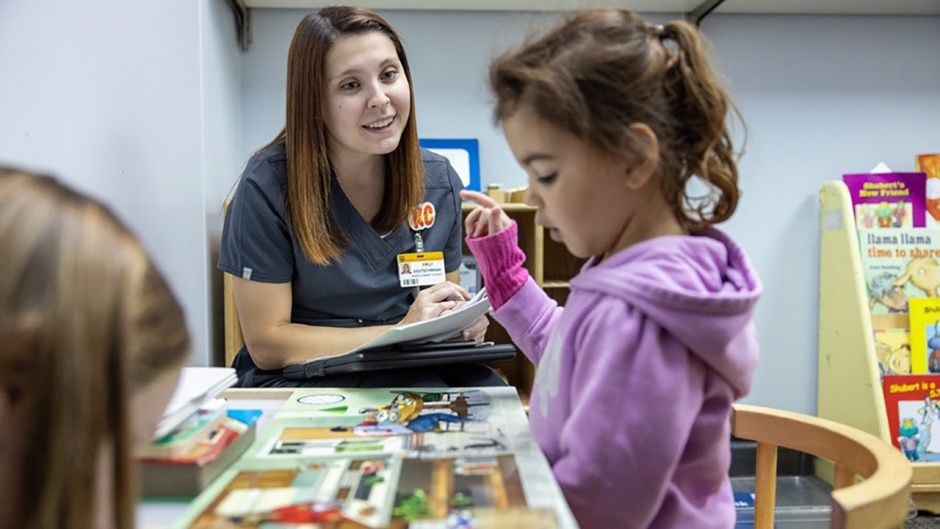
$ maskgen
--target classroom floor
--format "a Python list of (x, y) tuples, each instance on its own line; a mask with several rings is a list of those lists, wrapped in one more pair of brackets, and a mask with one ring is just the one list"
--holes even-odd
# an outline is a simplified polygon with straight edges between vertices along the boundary
[[(813, 457), (781, 447), (778, 453), (778, 469), (775, 529), (829, 529), (831, 486), (815, 476)], [(731, 482), (734, 493), (753, 493), (755, 484), (756, 443), (732, 438)], [(912, 510), (904, 525), (904, 529), (915, 529), (940, 528), (940, 516), (925, 512), (917, 512)], [(753, 525), (753, 508), (739, 508), (737, 529), (751, 529)]]
[(916, 517), (905, 522), (904, 529), (919, 529), (940, 528), (940, 516), (938, 516), (926, 513), (918, 513)]
[[(780, 476), (777, 480), (775, 522), (775, 529), (828, 529), (830, 509), (829, 501), (831, 486), (814, 476)], [(732, 487), (735, 492), (754, 492), (755, 477), (732, 477)], [(753, 509), (738, 510), (738, 528), (753, 527)]]
[[(829, 529), (830, 506), (829, 502), (831, 488), (828, 484), (814, 476), (778, 476), (777, 489), (777, 502), (774, 529)], [(912, 511), (911, 516), (904, 524), (904, 529), (919, 529), (940, 528), (940, 516), (924, 512), (914, 514)], [(754, 477), (733, 477), (732, 486), (736, 492), (754, 492)], [(739, 511), (738, 527), (742, 529), (753, 526), (753, 510)]]
[[(774, 522), (775, 529), (829, 529), (829, 493), (832, 488), (825, 482), (814, 476), (782, 476), (777, 479), (777, 510)], [(904, 529), (940, 529), (940, 516), (924, 512), (912, 513), (910, 518), (904, 522)], [(731, 486), (737, 492), (754, 492), (754, 477), (737, 477), (731, 479)], [(753, 527), (754, 517), (754, 510), (738, 511), (738, 529)]]

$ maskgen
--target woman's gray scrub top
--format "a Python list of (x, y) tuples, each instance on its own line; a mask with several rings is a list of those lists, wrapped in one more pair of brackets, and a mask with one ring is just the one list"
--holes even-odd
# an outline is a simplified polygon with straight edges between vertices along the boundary
[[(404, 317), (419, 291), (418, 287), (401, 288), (398, 277), (397, 254), (417, 252), (414, 232), (405, 222), (382, 238), (359, 214), (334, 178), (332, 190), (332, 214), (350, 241), (339, 259), (324, 266), (308, 262), (292, 230), (286, 213), (287, 165), (285, 146), (283, 142), (263, 148), (249, 160), (226, 213), (217, 268), (236, 277), (267, 283), (292, 283), (292, 322), (317, 326), (350, 327), (397, 323)], [(436, 217), (432, 226), (421, 232), (425, 252), (443, 252), (446, 274), (457, 270), (462, 260), (460, 197), (462, 182), (446, 158), (426, 150), (421, 150), (425, 173), (425, 200), (435, 205)], [(243, 347), (235, 366), (256, 369)]]

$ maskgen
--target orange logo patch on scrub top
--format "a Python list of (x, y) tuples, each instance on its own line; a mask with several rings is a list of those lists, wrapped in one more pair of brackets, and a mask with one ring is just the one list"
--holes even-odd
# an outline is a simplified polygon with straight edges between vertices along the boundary
[(409, 225), (412, 230), (418, 231), (430, 228), (434, 223), (436, 216), (436, 212), (433, 204), (429, 202), (424, 202), (424, 203), (415, 208), (409, 218)]

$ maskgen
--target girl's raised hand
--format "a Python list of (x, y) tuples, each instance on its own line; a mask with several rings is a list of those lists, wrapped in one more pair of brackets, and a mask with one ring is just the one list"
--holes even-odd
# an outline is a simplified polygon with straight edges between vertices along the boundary
[(478, 206), (468, 214), (465, 223), (465, 233), (468, 238), (477, 238), (495, 234), (509, 227), (513, 222), (496, 202), (487, 195), (473, 191), (463, 190), (460, 194), (463, 199), (475, 202)]

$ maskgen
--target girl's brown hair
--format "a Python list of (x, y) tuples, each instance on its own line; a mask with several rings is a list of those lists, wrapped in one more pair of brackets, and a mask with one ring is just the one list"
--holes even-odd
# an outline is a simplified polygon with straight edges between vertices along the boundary
[[(737, 111), (706, 59), (706, 41), (694, 27), (682, 21), (672, 21), (663, 26), (651, 26), (631, 11), (608, 8), (582, 12), (539, 39), (496, 59), (490, 66), (490, 83), (496, 97), (495, 120), (500, 121), (512, 115), (522, 104), (530, 108), (544, 121), (567, 131), (614, 156), (637, 157), (641, 139), (629, 129), (632, 124), (645, 123), (659, 138), (661, 188), (677, 219), (692, 232), (728, 220), (735, 210), (740, 195), (736, 159), (726, 121), (729, 110)], [(710, 188), (706, 197), (689, 195), (687, 184), (696, 175)]]
[(9, 398), (29, 405), (29, 424), (22, 425), (30, 440), (22, 459), (22, 480), (13, 486), (20, 488), (19, 527), (84, 529), (93, 526), (97, 470), (103, 446), (113, 448), (112, 481), (114, 485), (113, 526), (131, 529), (136, 498), (135, 475), (132, 469), (128, 403), (132, 394), (168, 370), (181, 366), (190, 349), (182, 308), (138, 241), (107, 208), (47, 177), (0, 167), (0, 300), (0, 371), (26, 389), (12, 391)]
[(332, 217), (330, 200), (332, 173), (327, 147), (323, 110), (326, 55), (336, 41), (343, 36), (375, 31), (385, 34), (393, 43), (409, 84), (411, 110), (398, 147), (385, 158), (384, 199), (380, 210), (371, 223), (381, 234), (400, 226), (424, 197), (424, 175), (416, 124), (413, 86), (409, 66), (401, 38), (381, 16), (368, 10), (352, 7), (328, 7), (305, 16), (298, 26), (289, 49), (287, 79), (286, 126), (271, 143), (286, 142), (288, 177), (287, 208), (291, 226), (307, 259), (315, 264), (325, 264), (339, 257), (340, 249), (349, 242)]

